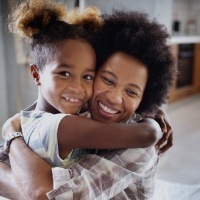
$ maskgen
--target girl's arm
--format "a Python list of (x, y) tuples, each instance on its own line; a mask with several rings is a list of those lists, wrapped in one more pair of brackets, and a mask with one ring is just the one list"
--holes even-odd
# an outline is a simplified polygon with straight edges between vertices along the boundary
[(62, 119), (59, 125), (58, 132), (58, 140), (60, 155), (65, 155), (69, 149), (80, 148), (106, 149), (132, 148), (148, 147), (154, 145), (162, 137), (162, 133), (160, 128), (158, 124), (155, 120), (151, 119), (145, 119), (138, 123), (133, 124), (115, 123), (104, 123), (78, 116), (67, 116)]
[(159, 124), (161, 128), (163, 131), (163, 135), (161, 139), (160, 139), (156, 145), (159, 150), (159, 154), (162, 153), (163, 153), (173, 146), (173, 132), (171, 123), (169, 117), (166, 112), (162, 109), (160, 108), (155, 115), (154, 118)]

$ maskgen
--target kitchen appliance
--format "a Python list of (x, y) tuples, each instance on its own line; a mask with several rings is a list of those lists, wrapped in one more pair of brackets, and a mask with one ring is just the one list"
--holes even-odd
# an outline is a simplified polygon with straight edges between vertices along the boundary
[(193, 44), (179, 44), (178, 58), (179, 62), (178, 65), (179, 73), (177, 81), (177, 88), (183, 87), (186, 86), (192, 85), (193, 80), (194, 56), (194, 49), (195, 45)]

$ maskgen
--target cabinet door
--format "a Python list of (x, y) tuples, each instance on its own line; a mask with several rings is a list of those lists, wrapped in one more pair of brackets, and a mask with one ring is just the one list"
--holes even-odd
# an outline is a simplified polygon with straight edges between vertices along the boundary
[(195, 46), (195, 52), (194, 67), (194, 75), (193, 73), (194, 81), (194, 86), (196, 91), (199, 92), (200, 92), (200, 43), (197, 43)]
[[(195, 94), (199, 92), (200, 90), (200, 44), (198, 43), (199, 44), (195, 44), (193, 60), (193, 61), (189, 63), (193, 63), (192, 69), (192, 73), (189, 75), (193, 76), (191, 78), (191, 84), (180, 87), (179, 88), (180, 84), (176, 84), (180, 81), (178, 80), (176, 81), (174, 86), (170, 92), (170, 95), (169, 102), (174, 102), (185, 98)], [(177, 64), (181, 66), (183, 63), (179, 63), (181, 62), (179, 59), (179, 45), (177, 44), (172, 46), (173, 54), (175, 55), (177, 62)], [(180, 72), (179, 77), (184, 76), (184, 74), (181, 74), (181, 69)]]

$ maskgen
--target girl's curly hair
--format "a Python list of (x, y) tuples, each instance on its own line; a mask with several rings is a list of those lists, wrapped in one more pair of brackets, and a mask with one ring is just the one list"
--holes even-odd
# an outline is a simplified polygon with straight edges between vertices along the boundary
[[(67, 9), (66, 4), (62, 4), (51, 0), (27, 0), (19, 5), (15, 10), (9, 17), (9, 30), (14, 33), (18, 34), (19, 36), (24, 37), (28, 41), (31, 46), (34, 61), (37, 66), (41, 69), (43, 68), (46, 62), (54, 56), (60, 46), (62, 41), (68, 39), (78, 39), (87, 41), (93, 45), (94, 36), (95, 32), (102, 26), (102, 22), (99, 10), (93, 7), (87, 9), (83, 13), (76, 9), (75, 11), (68, 12)], [(97, 30), (95, 31), (90, 31), (92, 30)]]
[(18, 8), (8, 17), (10, 17), (9, 22), (10, 20), (9, 29), (10, 31), (17, 34), (22, 37), (31, 38), (39, 34), (42, 34), (48, 27), (52, 22), (58, 21), (62, 21), (66, 18), (67, 14), (67, 8), (66, 6), (62, 4), (54, 3), (53, 1), (43, 0), (29, 0), (31, 1), (26, 1), (20, 4)]
[(136, 12), (132, 12), (120, 10), (115, 10), (111, 15), (107, 14), (103, 15), (104, 25), (101, 30), (98, 36), (96, 43), (97, 63), (97, 67), (100, 67), (106, 60), (110, 56), (117, 51), (121, 51), (130, 55), (139, 60), (147, 66), (148, 70), (148, 79), (143, 98), (137, 110), (138, 113), (149, 112), (153, 112), (160, 106), (167, 101), (168, 95), (169, 90), (173, 83), (177, 74), (177, 67), (170, 47), (168, 43), (169, 36), (164, 26), (158, 23), (155, 19), (151, 21), (146, 13)]

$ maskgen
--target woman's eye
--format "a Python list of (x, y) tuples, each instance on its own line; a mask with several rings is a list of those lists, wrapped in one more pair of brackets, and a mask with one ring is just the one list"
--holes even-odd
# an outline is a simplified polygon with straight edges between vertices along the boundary
[(126, 92), (131, 96), (138, 96), (138, 94), (134, 91), (130, 89), (127, 89)]
[(94, 78), (94, 76), (92, 75), (84, 75), (84, 77), (83, 78), (87, 80), (93, 80)]
[(107, 84), (112, 85), (115, 83), (111, 80), (107, 78), (102, 76), (103, 81)]
[(70, 75), (70, 73), (66, 71), (64, 71), (59, 73), (63, 76), (69, 77)]

